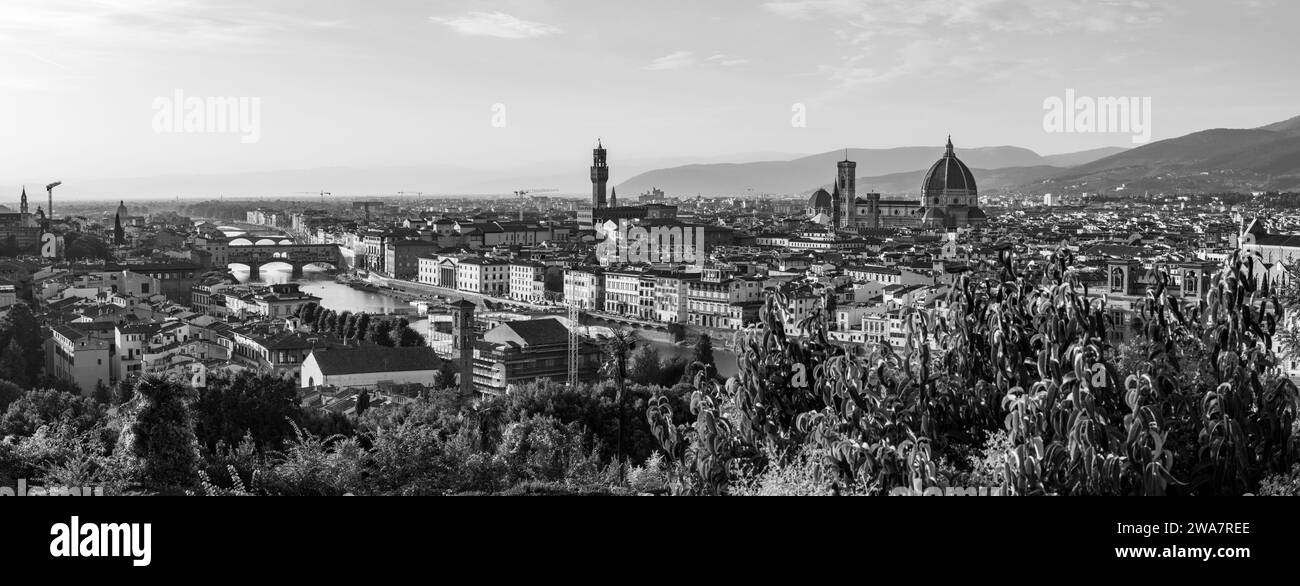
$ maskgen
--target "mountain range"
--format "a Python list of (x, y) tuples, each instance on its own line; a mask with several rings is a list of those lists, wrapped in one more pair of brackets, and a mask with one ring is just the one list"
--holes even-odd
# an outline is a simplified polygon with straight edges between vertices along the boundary
[[(671, 195), (737, 195), (751, 192), (783, 194), (808, 192), (831, 184), (835, 178), (838, 162), (847, 158), (857, 162), (859, 191), (878, 191), (884, 194), (914, 193), (921, 183), (924, 173), (943, 153), (944, 146), (838, 150), (786, 161), (769, 161), (735, 164), (697, 164), (651, 171), (634, 177), (616, 187), (627, 194), (641, 193), (651, 188), (659, 188)], [(1071, 164), (1094, 161), (1117, 153), (1123, 149), (1114, 148), (1046, 157), (1024, 148), (1008, 146), (959, 149), (959, 157), (974, 170), (1017, 170), (1010, 173), (1010, 181), (1015, 185), (1025, 177), (1040, 178)], [(977, 173), (977, 178), (989, 176)]]
[[(958, 156), (971, 168), (983, 193), (1011, 192), (1032, 195), (1054, 192), (1085, 192), (1100, 193), (1129, 191), (1194, 192), (1266, 190), (1300, 190), (1300, 117), (1252, 129), (1221, 129), (1207, 130), (1130, 149), (1114, 147), (1044, 157), (1027, 149), (1012, 146), (958, 149)], [(833, 183), (837, 161), (845, 159), (846, 151), (841, 150), (785, 161), (770, 161), (735, 164), (697, 164), (654, 170), (634, 177), (617, 186), (624, 193), (636, 194), (656, 186), (671, 195), (737, 195), (749, 193), (807, 193)], [(886, 149), (847, 149), (847, 156), (858, 163), (858, 192), (876, 191), (886, 195), (917, 195), (926, 171), (943, 152), (943, 147), (907, 147)]]

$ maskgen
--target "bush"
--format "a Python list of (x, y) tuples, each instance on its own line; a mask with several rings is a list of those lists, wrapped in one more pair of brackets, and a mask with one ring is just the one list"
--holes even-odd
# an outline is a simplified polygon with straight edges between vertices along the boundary
[(145, 375), (136, 385), (135, 391), (141, 402), (130, 415), (121, 438), (120, 449), (138, 458), (144, 483), (149, 487), (160, 490), (186, 489), (197, 485), (200, 460), (198, 441), (195, 436), (188, 406), (187, 390), (179, 382), (156, 375)]
[(53, 389), (39, 389), (26, 392), (17, 400), (12, 402), (5, 413), (0, 418), (0, 436), (12, 435), (24, 437), (33, 435), (41, 426), (60, 423), (66, 423), (79, 432), (93, 429), (105, 416), (105, 409), (93, 400)]
[(668, 480), (666, 466), (661, 452), (655, 452), (643, 465), (634, 467), (629, 470), (627, 476), (627, 484), (634, 491), (638, 493), (662, 493), (668, 491)]
[(595, 448), (588, 449), (589, 440), (586, 432), (575, 423), (562, 425), (552, 418), (545, 416), (534, 416), (528, 419), (508, 425), (503, 434), (497, 453), (506, 464), (511, 484), (526, 481), (561, 481), (576, 484), (591, 484), (599, 477), (601, 468), (599, 456)]
[[(780, 294), (769, 296), (760, 314), (761, 326), (740, 337), (740, 374), (724, 384), (696, 376), (689, 407), (695, 423), (678, 423), (680, 408), (661, 395), (651, 402), (645, 416), (669, 460), (674, 492), (722, 495), (749, 470), (775, 470), (797, 486), (806, 478), (829, 486), (940, 487), (965, 473), (943, 463), (970, 461), (971, 452), (982, 449), (970, 476), (989, 482), (999, 479), (1013, 494), (1100, 495), (1237, 495), (1256, 487), (1267, 476), (1289, 471), (1300, 455), (1294, 430), (1300, 394), (1290, 381), (1274, 375), (1279, 364), (1270, 349), (1284, 312), (1269, 283), (1256, 278), (1251, 260), (1235, 256), (1227, 260), (1198, 305), (1168, 292), (1169, 275), (1159, 272), (1135, 309), (1130, 332), (1113, 332), (1109, 308), (1080, 283), (1069, 251), (1061, 250), (1033, 278), (1017, 272), (1013, 257), (1004, 252), (993, 272), (959, 277), (938, 310), (906, 308), (902, 313), (906, 339), (897, 347), (885, 342), (855, 353), (828, 342), (829, 299), (799, 324), (803, 338), (786, 336), (789, 300)], [(818, 454), (821, 475), (802, 474), (802, 465), (785, 472), (770, 454)], [(1109, 342), (1122, 336), (1140, 340), (1117, 350)]]
[(1003, 429), (989, 435), (980, 454), (969, 459), (972, 469), (970, 480), (965, 486), (976, 487), (1006, 487), (1006, 469), (1009, 463), (1008, 458), (1014, 447), (1008, 433)]
[(295, 436), (288, 441), (284, 451), (272, 453), (269, 459), (271, 464), (264, 473), (256, 475), (256, 487), (271, 495), (292, 496), (340, 496), (356, 492), (363, 488), (361, 481), (367, 454), (355, 438), (346, 438), (341, 436), (319, 437), (303, 430), (295, 423), (290, 423)]
[(1289, 473), (1273, 475), (1266, 478), (1262, 483), (1258, 494), (1261, 496), (1300, 496), (1300, 465), (1296, 465)]

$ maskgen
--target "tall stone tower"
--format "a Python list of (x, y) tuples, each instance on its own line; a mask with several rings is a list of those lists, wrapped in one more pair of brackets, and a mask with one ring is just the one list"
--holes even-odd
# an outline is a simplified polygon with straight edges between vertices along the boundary
[(453, 318), (453, 349), (457, 358), (457, 364), (460, 375), (459, 388), (461, 395), (468, 397), (474, 394), (474, 363), (473, 359), (475, 331), (474, 326), (474, 312), (477, 306), (473, 303), (462, 299), (451, 304), (454, 313)]
[(607, 186), (609, 178), (609, 168), (607, 162), (607, 152), (602, 143), (598, 140), (598, 146), (593, 152), (593, 164), (591, 168), (591, 178), (593, 185), (592, 205), (596, 209), (602, 209), (607, 207)]
[(28, 198), (24, 186), (22, 191), (20, 203), (20, 213), (25, 214), (29, 213)]
[(845, 227), (852, 229), (857, 229), (856, 179), (856, 162), (848, 160), (848, 152), (846, 149), (846, 158), (838, 164), (837, 188), (841, 195), (843, 203), (843, 212), (841, 212)]

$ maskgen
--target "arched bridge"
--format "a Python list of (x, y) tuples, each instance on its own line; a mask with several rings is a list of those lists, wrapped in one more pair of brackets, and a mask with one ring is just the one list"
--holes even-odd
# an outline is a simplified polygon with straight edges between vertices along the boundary
[(246, 265), (252, 275), (257, 275), (263, 265), (281, 263), (291, 265), (294, 276), (301, 276), (304, 267), (313, 264), (323, 264), (338, 268), (342, 267), (343, 259), (339, 246), (332, 244), (294, 244), (289, 240), (282, 240), (278, 243), (262, 240), (256, 243), (242, 244), (240, 239), (232, 240), (210, 240), (202, 242), (202, 246), (210, 256), (212, 265), (223, 267), (232, 264)]

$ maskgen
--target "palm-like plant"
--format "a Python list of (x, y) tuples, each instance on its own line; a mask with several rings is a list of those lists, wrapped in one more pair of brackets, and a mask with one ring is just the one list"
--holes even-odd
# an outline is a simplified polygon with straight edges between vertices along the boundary
[(615, 379), (616, 393), (616, 401), (619, 413), (616, 451), (619, 464), (619, 475), (622, 480), (624, 471), (623, 442), (624, 399), (626, 383), (628, 358), (640, 339), (639, 333), (629, 328), (622, 328), (614, 331), (611, 335), (603, 337), (601, 347), (605, 358), (602, 368), (603, 373), (607, 376), (611, 376)]

